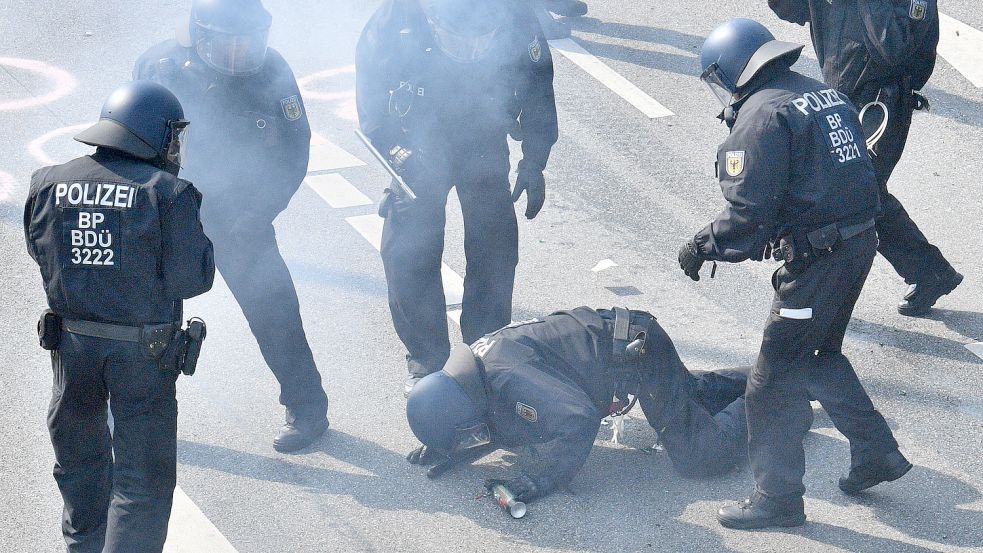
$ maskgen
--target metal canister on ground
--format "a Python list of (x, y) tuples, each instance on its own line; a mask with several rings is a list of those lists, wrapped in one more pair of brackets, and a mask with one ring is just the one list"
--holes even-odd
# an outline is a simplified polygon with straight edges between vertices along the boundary
[(527, 509), (525, 503), (516, 500), (514, 495), (505, 486), (498, 484), (492, 488), (493, 495), (499, 507), (513, 518), (520, 519), (526, 515)]

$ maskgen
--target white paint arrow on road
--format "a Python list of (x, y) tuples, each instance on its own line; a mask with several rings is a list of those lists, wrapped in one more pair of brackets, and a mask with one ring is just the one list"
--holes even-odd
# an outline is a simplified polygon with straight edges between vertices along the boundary
[(940, 13), (940, 39), (937, 51), (947, 61), (977, 87), (983, 88), (983, 32), (944, 14)]

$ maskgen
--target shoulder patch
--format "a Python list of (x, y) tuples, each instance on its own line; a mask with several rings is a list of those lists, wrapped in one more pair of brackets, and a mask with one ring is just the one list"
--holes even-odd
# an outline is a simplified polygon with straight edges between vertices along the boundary
[(532, 407), (521, 402), (516, 402), (516, 414), (520, 417), (532, 423), (538, 422), (538, 414), (535, 408)]
[(736, 177), (744, 173), (746, 152), (744, 151), (726, 151), (725, 169), (728, 176), (732, 177)]
[(928, 0), (911, 0), (909, 15), (912, 20), (921, 21), (925, 19), (928, 11)]
[(286, 98), (281, 99), (280, 102), (285, 118), (290, 121), (295, 121), (301, 118), (303, 112), (299, 98), (297, 95), (293, 95)]
[(542, 45), (537, 36), (533, 41), (529, 44), (528, 49), (529, 56), (532, 62), (539, 63), (542, 59), (543, 52), (542, 49)]

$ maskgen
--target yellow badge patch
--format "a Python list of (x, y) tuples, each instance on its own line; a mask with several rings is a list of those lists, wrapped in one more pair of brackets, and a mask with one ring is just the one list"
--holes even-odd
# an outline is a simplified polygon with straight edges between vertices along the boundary
[(289, 97), (281, 99), (280, 103), (285, 117), (290, 121), (294, 121), (299, 120), (303, 113), (299, 98), (296, 94)]
[(745, 166), (745, 151), (728, 151), (726, 154), (725, 167), (727, 174), (731, 177), (737, 177), (743, 173)]
[(912, 0), (911, 3), (909, 15), (912, 20), (921, 21), (925, 19), (928, 9), (928, 4), (927, 0)]
[(516, 402), (516, 411), (517, 415), (526, 420), (533, 423), (537, 422), (538, 418), (538, 414), (535, 408), (520, 402)]
[(542, 45), (537, 36), (529, 45), (528, 49), (530, 58), (532, 62), (537, 63), (541, 62), (542, 56)]

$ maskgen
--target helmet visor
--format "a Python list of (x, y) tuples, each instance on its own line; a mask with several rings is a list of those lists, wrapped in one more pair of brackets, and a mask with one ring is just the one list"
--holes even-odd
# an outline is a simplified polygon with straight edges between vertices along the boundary
[(705, 70), (701, 76), (701, 80), (705, 83), (712, 93), (724, 107), (731, 106), (735, 99), (735, 94), (731, 91), (733, 87), (729, 86), (718, 65), (714, 63)]
[(250, 34), (242, 35), (236, 35), (207, 30), (203, 30), (196, 46), (197, 52), (203, 61), (220, 73), (236, 76), (247, 75), (258, 72), (264, 66), (267, 50), (268, 30), (264, 29)]
[(461, 428), (457, 428), (455, 432), (453, 451), (462, 451), (482, 446), (491, 443), (491, 434), (488, 425), (482, 422), (472, 426)]
[(182, 157), (182, 149), (185, 135), (189, 122), (184, 120), (179, 120), (169, 122), (169, 129), (165, 162), (177, 167), (181, 167)]

